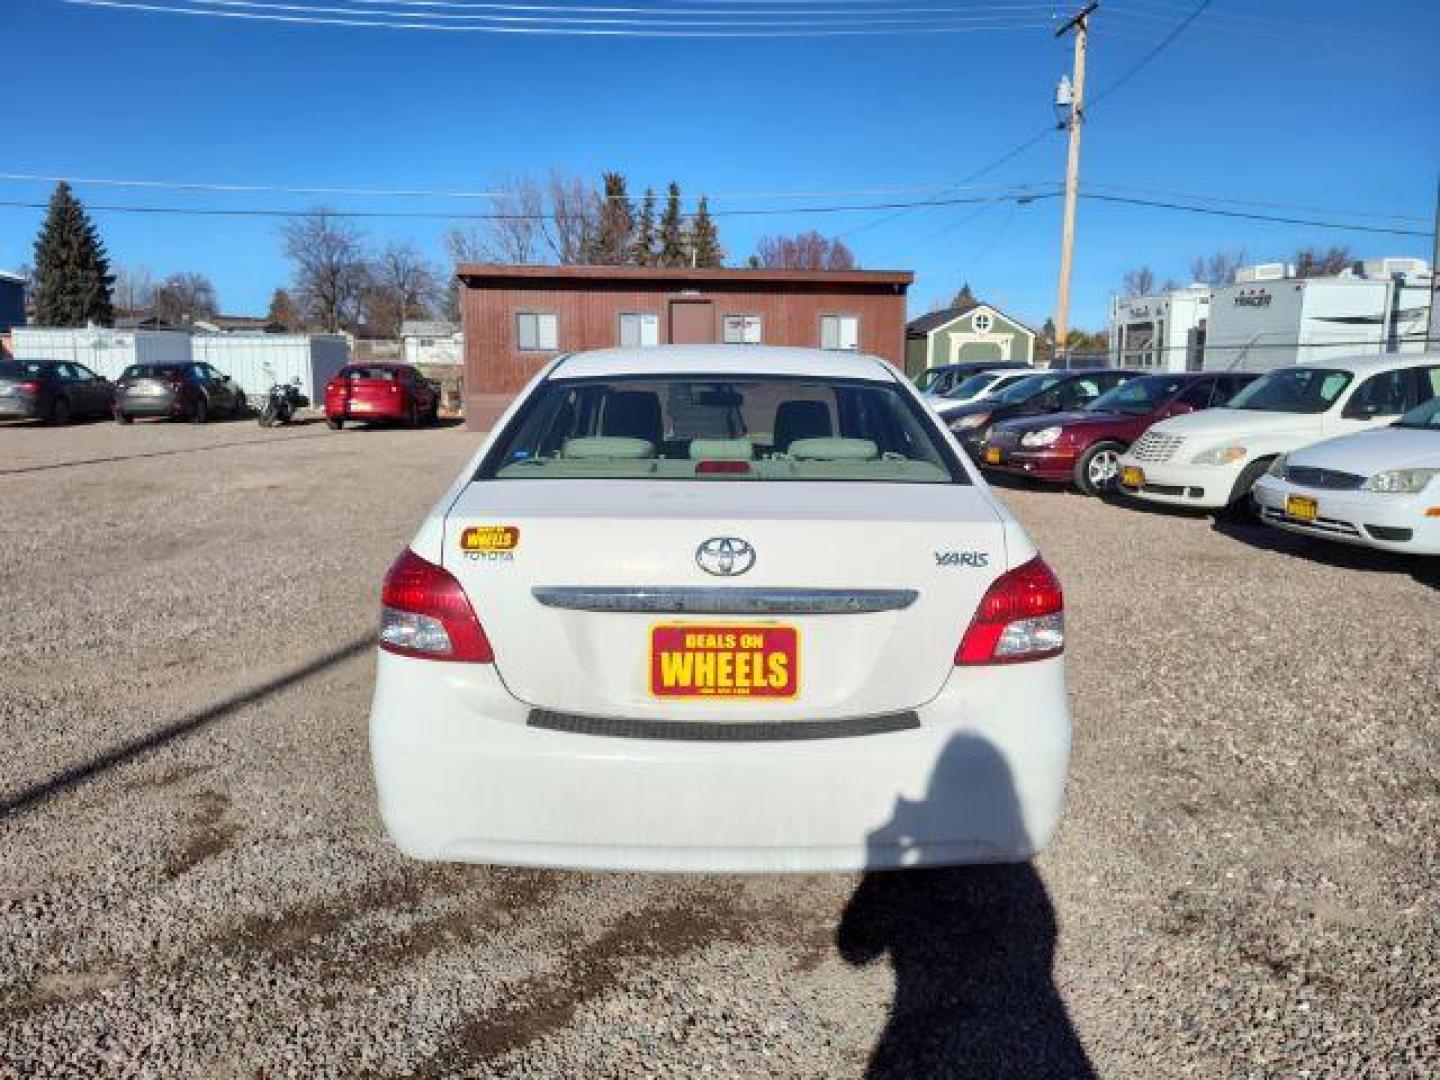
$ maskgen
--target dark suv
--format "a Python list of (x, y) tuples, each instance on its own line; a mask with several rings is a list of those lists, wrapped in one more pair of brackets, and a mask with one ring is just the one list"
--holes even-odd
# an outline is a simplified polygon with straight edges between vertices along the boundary
[(60, 424), (85, 416), (104, 416), (110, 412), (114, 391), (110, 382), (84, 366), (74, 362), (26, 360), (0, 363), (0, 419), (29, 418)]
[(971, 458), (979, 461), (982, 447), (993, 425), (1003, 420), (1081, 409), (1104, 393), (1142, 374), (1136, 371), (1117, 369), (1045, 370), (1014, 383), (994, 395), (969, 404), (946, 414), (946, 422)]
[(245, 414), (247, 405), (243, 391), (229, 376), (202, 362), (142, 363), (127, 367), (116, 384), (114, 415), (117, 422), (125, 425), (137, 417), (182, 417), (199, 424), (218, 416), (239, 417)]

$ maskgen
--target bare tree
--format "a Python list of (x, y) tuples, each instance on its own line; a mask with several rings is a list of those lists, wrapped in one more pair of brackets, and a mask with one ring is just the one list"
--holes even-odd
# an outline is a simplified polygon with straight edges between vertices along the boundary
[(112, 293), (113, 303), (117, 314), (133, 315), (143, 310), (147, 310), (153, 306), (155, 289), (153, 274), (144, 264), (131, 267), (121, 267), (117, 269)]
[(1127, 271), (1122, 278), (1122, 292), (1128, 296), (1146, 296), (1151, 295), (1155, 292), (1156, 282), (1156, 276), (1152, 268), (1147, 265)]
[(524, 177), (511, 177), (501, 181), (496, 198), (489, 203), (489, 212), (495, 215), (478, 226), (454, 226), (445, 233), (443, 242), (450, 259), (457, 264), (468, 262), (515, 264), (531, 264), (539, 262), (545, 245), (544, 225), (545, 199), (543, 189), (532, 180)]
[(155, 289), (153, 302), (156, 316), (166, 323), (178, 326), (189, 325), (198, 320), (212, 317), (218, 313), (218, 297), (213, 283), (203, 274), (195, 272), (178, 272), (170, 275)]
[(429, 316), (441, 291), (435, 269), (410, 242), (390, 241), (370, 266), (370, 285), (367, 309), (368, 321), (385, 336), (397, 336), (404, 320)]
[(1322, 251), (1317, 248), (1305, 247), (1298, 250), (1293, 257), (1296, 278), (1324, 277), (1337, 275), (1354, 261), (1350, 248), (1341, 246)]
[(553, 169), (548, 179), (549, 214), (544, 223), (545, 239), (555, 260), (563, 265), (582, 263), (592, 243), (591, 237), (598, 231), (599, 199), (594, 187), (577, 176)]
[(772, 268), (835, 270), (856, 269), (856, 263), (853, 253), (839, 237), (831, 238), (812, 230), (792, 236), (766, 236), (759, 239), (751, 264), (759, 267)]
[(1229, 284), (1233, 281), (1236, 271), (1247, 261), (1247, 254), (1243, 248), (1230, 252), (1217, 252), (1207, 256), (1198, 256), (1191, 261), (1190, 274), (1192, 281), (1216, 287)]
[(307, 315), (325, 330), (332, 332), (358, 325), (370, 277), (365, 252), (364, 236), (353, 224), (322, 208), (284, 224), (281, 231), (284, 251), (294, 268), (296, 294)]

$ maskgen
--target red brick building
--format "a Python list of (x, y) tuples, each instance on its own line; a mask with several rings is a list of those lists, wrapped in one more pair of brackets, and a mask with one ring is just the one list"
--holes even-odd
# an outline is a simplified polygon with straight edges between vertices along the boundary
[(487, 429), (532, 375), (548, 361), (563, 353), (604, 347), (712, 343), (761, 344), (856, 350), (879, 356), (903, 368), (906, 324), (906, 292), (914, 277), (909, 272), (745, 269), (670, 269), (627, 267), (461, 265), (457, 270), (464, 337), (466, 414), (469, 427)]

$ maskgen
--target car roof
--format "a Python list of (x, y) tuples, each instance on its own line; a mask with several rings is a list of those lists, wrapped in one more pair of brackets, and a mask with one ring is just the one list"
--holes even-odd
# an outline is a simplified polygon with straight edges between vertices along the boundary
[[(1339, 367), (1358, 372), (1399, 369), (1434, 365), (1440, 362), (1440, 351), (1409, 354), (1364, 354), (1307, 361), (1292, 366), (1298, 367), (1331, 369)], [(1281, 365), (1278, 367), (1287, 367), (1292, 365)]]
[(602, 349), (571, 354), (560, 359), (550, 373), (550, 378), (587, 378), (622, 375), (730, 375), (741, 377), (763, 375), (832, 377), (890, 381), (898, 381), (895, 369), (882, 359), (860, 353), (792, 347), (744, 345), (663, 345), (659, 346)]

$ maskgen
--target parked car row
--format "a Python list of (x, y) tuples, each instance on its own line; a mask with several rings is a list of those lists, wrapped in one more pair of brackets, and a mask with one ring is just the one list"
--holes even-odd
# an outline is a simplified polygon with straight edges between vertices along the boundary
[[(944, 398), (935, 406), (968, 454), (986, 471), (1074, 487), (1088, 496), (1110, 491), (1159, 506), (1203, 509), (1230, 516), (1253, 514), (1268, 525), (1294, 532), (1389, 550), (1440, 555), (1440, 355), (1389, 355), (1298, 364), (1264, 373), (1217, 372), (1157, 374), (1111, 369), (1033, 372), (994, 392), (951, 407)], [(995, 369), (995, 378), (1014, 376), (1014, 371)]]
[[(114, 383), (76, 362), (27, 360), (0, 362), (0, 419), (33, 419), (61, 425), (79, 419), (109, 416), (122, 425), (139, 418), (183, 419), (194, 423), (245, 416), (251, 407), (242, 388), (232, 378), (205, 362), (131, 364)], [(325, 384), (323, 407), (328, 425), (337, 430), (348, 420), (400, 422), (412, 427), (437, 420), (441, 390), (414, 366), (398, 363), (346, 364)]]

